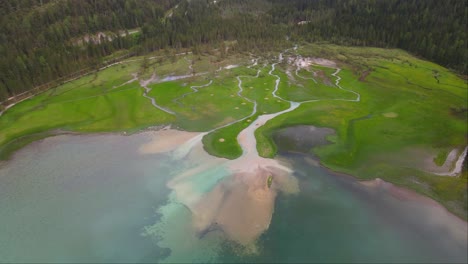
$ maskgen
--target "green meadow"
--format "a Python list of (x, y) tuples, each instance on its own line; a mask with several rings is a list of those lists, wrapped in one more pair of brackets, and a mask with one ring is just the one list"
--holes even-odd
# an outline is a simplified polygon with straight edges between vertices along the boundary
[[(285, 100), (304, 102), (299, 108), (274, 118), (256, 130), (257, 148), (262, 157), (275, 157), (278, 149), (271, 138), (279, 128), (303, 124), (333, 128), (337, 134), (328, 138), (331, 144), (310, 150), (321, 160), (323, 165), (333, 170), (351, 174), (361, 179), (380, 178), (399, 185), (406, 186), (440, 201), (450, 210), (464, 217), (467, 211), (466, 172), (460, 177), (444, 177), (432, 175), (424, 160), (432, 160), (435, 166), (441, 166), (452, 149), (467, 146), (467, 82), (449, 70), (433, 63), (416, 58), (402, 50), (346, 47), (332, 45), (304, 44), (295, 51), (290, 50), (285, 56), (298, 54), (304, 57), (320, 57), (335, 61), (342, 70), (337, 74), (341, 77), (340, 86), (360, 94), (360, 102), (346, 101), (356, 99), (356, 95), (335, 86), (336, 77), (332, 75), (337, 69), (314, 65), (307, 69), (297, 69), (283, 60), (271, 74), (281, 77), (277, 94)], [(236, 139), (238, 134), (260, 115), (278, 112), (288, 108), (290, 103), (272, 96), (277, 77), (269, 74), (273, 62), (260, 58), (258, 65), (251, 66), (252, 55), (235, 54), (221, 59), (217, 53), (200, 55), (184, 54), (172, 55), (156, 54), (152, 56), (131, 58), (121, 63), (65, 84), (17, 104), (0, 116), (0, 158), (5, 159), (14, 151), (33, 141), (65, 131), (85, 133), (98, 132), (135, 132), (148, 127), (166, 125), (189, 131), (212, 131), (203, 138), (204, 149), (210, 154), (231, 159), (239, 157), (243, 152)], [(148, 98), (144, 98), (144, 90), (139, 81), (150, 78), (155, 73), (157, 81), (147, 86), (152, 89), (148, 94), (159, 105), (175, 113), (169, 114), (153, 106)], [(166, 76), (186, 76), (169, 82)], [(257, 104), (257, 112), (250, 116), (254, 108), (254, 100)], [(243, 89), (239, 97), (239, 79)], [(133, 80), (136, 73), (140, 80)]]
[[(467, 202), (466, 188), (467, 180), (466, 172), (460, 177), (447, 177), (433, 176), (420, 160), (434, 155), (436, 164), (442, 165), (450, 149), (467, 146), (467, 83), (448, 70), (435, 64), (415, 58), (400, 50), (369, 49), (311, 45), (300, 48), (299, 52), (304, 56), (318, 56), (325, 53), (328, 58), (339, 61), (339, 66), (343, 69), (340, 73), (342, 87), (358, 92), (361, 96), (361, 102), (331, 101), (323, 101), (304, 104), (294, 111), (277, 117), (256, 131), (257, 147), (263, 157), (273, 157), (277, 150), (271, 136), (277, 129), (293, 125), (306, 124), (322, 127), (329, 127), (336, 130), (336, 136), (330, 138), (331, 144), (313, 150), (324, 165), (334, 170), (351, 174), (363, 179), (381, 178), (399, 185), (408, 186), (437, 200), (441, 201), (451, 210), (466, 218)], [(439, 83), (434, 76), (435, 71), (439, 76)], [(370, 72), (362, 80), (363, 72)]]
[[(131, 58), (113, 66), (70, 82), (18, 103), (0, 117), (0, 158), (7, 159), (13, 151), (35, 140), (66, 131), (85, 133), (96, 132), (134, 132), (152, 126), (173, 124), (182, 129), (194, 131), (202, 131), (241, 117), (252, 110), (244, 106), (237, 111), (232, 111), (237, 105), (241, 106), (242, 100), (238, 97), (230, 97), (237, 92), (237, 82), (221, 77), (217, 83), (193, 97), (188, 96), (181, 101), (185, 106), (173, 105), (172, 99), (186, 92), (191, 92), (190, 86), (202, 84), (207, 76), (193, 77), (180, 81), (162, 82), (156, 85), (149, 85), (153, 89), (149, 94), (161, 105), (178, 112), (174, 116), (154, 107), (148, 99), (143, 96), (144, 90), (140, 85), (138, 80), (131, 81), (136, 73), (141, 80), (150, 78), (153, 73), (162, 79), (167, 76), (187, 75), (202, 69), (208, 69), (210, 74), (220, 67), (245, 60), (243, 56), (232, 56), (224, 60), (216, 60), (216, 56), (208, 55), (193, 58), (188, 54), (169, 56), (156, 54), (152, 56)], [(221, 74), (233, 74), (226, 71)], [(188, 67), (192, 64), (193, 71)], [(208, 99), (214, 103), (207, 103)], [(194, 112), (194, 104), (197, 108)]]

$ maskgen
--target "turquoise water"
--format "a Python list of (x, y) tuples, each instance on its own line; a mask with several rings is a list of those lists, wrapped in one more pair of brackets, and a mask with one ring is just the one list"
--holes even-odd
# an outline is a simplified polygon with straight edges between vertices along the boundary
[(325, 169), (308, 165), (304, 160), (304, 156), (297, 154), (287, 154), (286, 157), (294, 161), (295, 175), (300, 181), (301, 191), (298, 195), (278, 198), (276, 203), (275, 214), (269, 229), (259, 240), (261, 254), (257, 255), (238, 256), (234, 258), (226, 258), (231, 262), (300, 262), (377, 263), (407, 263), (411, 262), (431, 263), (467, 262), (466, 241), (455, 239), (448, 234), (446, 225), (431, 224), (429, 218), (433, 212), (427, 208), (394, 198), (386, 193), (371, 191), (364, 188), (353, 179), (347, 176), (334, 175)]
[(165, 202), (170, 191), (164, 186), (173, 168), (166, 162), (168, 158), (162, 155), (145, 156), (137, 155), (137, 146), (145, 141), (145, 137), (97, 136), (60, 136), (35, 143), (18, 152), (13, 160), (0, 168), (0, 261), (5, 262), (99, 262), (134, 262), (157, 259), (168, 251), (158, 249), (152, 240), (141, 236), (143, 227), (154, 222), (158, 217), (155, 213), (156, 209)]
[[(268, 230), (260, 236), (255, 245), (241, 246), (229, 240), (220, 229), (214, 228), (202, 233), (194, 231), (191, 212), (186, 203), (197, 200), (219, 183), (229, 178), (230, 174), (222, 160), (209, 165), (215, 158), (198, 159), (199, 154), (189, 155), (181, 159), (174, 159), (171, 153), (142, 155), (137, 149), (152, 138), (148, 133), (142, 133), (131, 136), (109, 135), (77, 136), (58, 136), (34, 143), (16, 153), (12, 160), (0, 166), (0, 262), (190, 262), (194, 261), (231, 262), (460, 262), (466, 262), (466, 229), (459, 229), (460, 222), (452, 222), (430, 207), (395, 198), (384, 191), (372, 190), (357, 183), (353, 178), (336, 175), (322, 168), (312, 166), (299, 154), (284, 154), (282, 158), (288, 160), (299, 182), (300, 192), (296, 194), (279, 194), (276, 199), (274, 214)], [(185, 171), (201, 165), (208, 165), (190, 177), (179, 180), (177, 186), (184, 195), (184, 201), (172, 190), (167, 187), (168, 182)]]

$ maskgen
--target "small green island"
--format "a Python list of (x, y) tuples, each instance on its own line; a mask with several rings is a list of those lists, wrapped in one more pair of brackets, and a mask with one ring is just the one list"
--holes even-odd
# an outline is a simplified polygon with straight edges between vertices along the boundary
[(271, 186), (273, 182), (273, 176), (269, 175), (267, 179), (267, 184), (268, 188), (271, 188)]

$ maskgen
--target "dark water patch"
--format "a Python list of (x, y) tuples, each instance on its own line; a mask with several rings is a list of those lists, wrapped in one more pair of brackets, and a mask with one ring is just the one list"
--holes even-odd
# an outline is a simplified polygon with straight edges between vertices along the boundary
[(305, 153), (309, 153), (312, 148), (330, 143), (326, 139), (327, 136), (336, 134), (334, 130), (329, 128), (321, 128), (313, 126), (300, 125), (284, 128), (279, 130), (274, 133), (273, 138), (278, 147), (279, 151), (287, 151)]

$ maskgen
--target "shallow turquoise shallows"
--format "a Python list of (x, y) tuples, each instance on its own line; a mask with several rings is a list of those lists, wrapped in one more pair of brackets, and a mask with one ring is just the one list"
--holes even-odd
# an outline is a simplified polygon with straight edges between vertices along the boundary
[[(360, 184), (353, 178), (334, 174), (309, 162), (301, 154), (283, 154), (281, 158), (288, 161), (299, 181), (300, 193), (290, 195), (279, 194), (276, 199), (274, 214), (268, 230), (259, 237), (254, 249), (247, 249), (230, 241), (217, 229), (201, 234), (195, 234), (191, 228), (192, 215), (167, 186), (168, 181), (191, 166), (188, 156), (179, 161), (167, 153), (142, 155), (137, 149), (151, 139), (145, 132), (131, 136), (111, 135), (59, 136), (36, 142), (17, 152), (11, 160), (0, 165), (0, 262), (190, 262), (194, 261), (231, 262), (460, 262), (467, 262), (466, 241), (453, 234), (450, 221), (433, 221), (437, 217), (429, 207), (394, 197), (383, 191), (376, 191)], [(193, 176), (192, 189), (202, 193), (208, 191), (229, 174), (222, 162), (214, 167), (208, 168)]]

